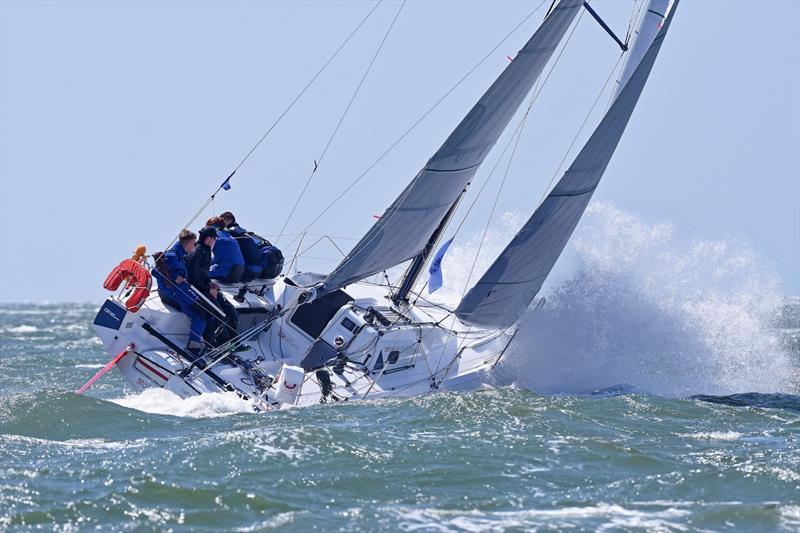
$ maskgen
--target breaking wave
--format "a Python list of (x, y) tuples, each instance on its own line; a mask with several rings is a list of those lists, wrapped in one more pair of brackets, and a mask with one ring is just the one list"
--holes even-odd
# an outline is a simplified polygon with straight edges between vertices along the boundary
[(8, 328), (6, 331), (7, 333), (16, 334), (34, 333), (40, 330), (35, 326), (26, 325), (22, 325)]
[(183, 399), (165, 389), (154, 388), (118, 399), (112, 399), (111, 401), (121, 406), (149, 413), (194, 418), (210, 418), (248, 412), (253, 412), (250, 404), (242, 400), (233, 393), (205, 394)]
[[(546, 299), (540, 310), (529, 310), (520, 323), (520, 331), (499, 374), (500, 382), (512, 382), (545, 393), (583, 393), (625, 383), (644, 391), (667, 396), (684, 396), (697, 393), (726, 394), (741, 392), (797, 392), (800, 379), (797, 357), (783, 342), (775, 321), (786, 303), (777, 280), (770, 267), (751, 247), (738, 242), (697, 240), (687, 243), (670, 223), (648, 223), (605, 202), (594, 202), (541, 294)], [(475, 242), (454, 250), (442, 267), (452, 286), (442, 295), (450, 304), (458, 301), (474, 257)], [(500, 228), (489, 233), (472, 280), (473, 284), (523, 221), (517, 216), (505, 214)]]

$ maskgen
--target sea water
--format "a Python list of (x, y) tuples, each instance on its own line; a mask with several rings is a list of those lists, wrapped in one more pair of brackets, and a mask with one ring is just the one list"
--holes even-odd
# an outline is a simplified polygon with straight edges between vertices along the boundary
[[(159, 389), (132, 395), (117, 372), (109, 372), (83, 397), (73, 392), (110, 358), (89, 329), (98, 304), (6, 304), (0, 307), (0, 531), (316, 531), (800, 531), (800, 300), (786, 297), (755, 251), (725, 242), (681, 241), (669, 224), (648, 224), (609, 205), (594, 204), (544, 293), (545, 301), (523, 318), (517, 339), (485, 390), (312, 407), (257, 415), (235, 396), (211, 395), (183, 400)], [(470, 249), (454, 247), (445, 259), (443, 299), (455, 297), (469, 277)], [(496, 253), (509, 229), (501, 227), (485, 241), (487, 256)]]

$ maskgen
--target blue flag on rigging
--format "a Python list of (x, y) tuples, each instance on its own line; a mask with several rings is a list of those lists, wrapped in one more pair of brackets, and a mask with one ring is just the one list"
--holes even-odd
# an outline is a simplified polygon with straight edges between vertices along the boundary
[(230, 190), (231, 187), (230, 182), (230, 177), (229, 177), (222, 183), (221, 188), (224, 190)]
[(453, 238), (451, 238), (442, 245), (436, 254), (429, 268), (429, 276), (428, 289), (429, 293), (432, 293), (439, 289), (442, 285), (443, 281), (441, 264), (444, 256), (453, 240)]

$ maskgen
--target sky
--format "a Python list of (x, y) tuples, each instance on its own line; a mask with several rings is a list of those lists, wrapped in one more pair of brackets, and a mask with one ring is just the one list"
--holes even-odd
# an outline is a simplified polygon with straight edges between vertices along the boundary
[[(22, 2), (4, 0), (0, 2), (0, 301), (98, 301), (106, 295), (101, 285), (108, 271), (142, 242), (152, 251), (165, 247), (372, 7), (372, 2)], [(595, 197), (650, 222), (667, 221), (688, 239), (748, 242), (776, 273), (787, 296), (800, 293), (800, 1), (682, 1), (644, 94)], [(279, 243), (290, 257), (298, 243), (289, 243), (421, 115), (541, 2), (463, 1), (406, 2), (301, 202)], [(190, 229), (197, 230), (209, 215), (231, 209), (245, 228), (275, 238), (401, 4), (386, 0), (234, 176), (231, 190), (222, 192)], [(535, 103), (498, 202), (499, 211), (528, 215), (535, 208), (617, 60), (621, 51), (589, 16), (583, 16)], [(309, 228), (306, 243), (328, 234), (345, 250), (353, 245), (423, 165), (540, 24), (548, 0), (339, 202)], [(634, 0), (593, 1), (592, 5), (616, 32), (625, 35)], [(470, 236), (483, 229), (497, 190), (496, 178), (479, 198), (463, 230)], [(329, 271), (340, 257), (333, 247), (322, 243), (304, 256), (300, 268)], [(497, 158), (497, 149), (476, 177), (479, 186)], [(592, 126), (604, 110), (603, 99), (589, 120)], [(572, 155), (591, 130), (583, 129)]]

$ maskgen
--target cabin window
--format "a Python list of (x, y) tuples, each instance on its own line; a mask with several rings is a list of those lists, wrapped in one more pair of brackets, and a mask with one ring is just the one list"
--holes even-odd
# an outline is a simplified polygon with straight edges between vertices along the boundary
[(292, 316), (290, 322), (314, 339), (318, 338), (330, 321), (341, 308), (354, 299), (340, 289), (316, 299), (307, 304), (299, 306)]

